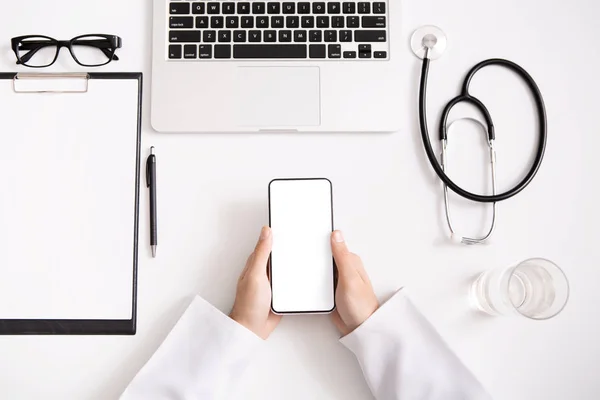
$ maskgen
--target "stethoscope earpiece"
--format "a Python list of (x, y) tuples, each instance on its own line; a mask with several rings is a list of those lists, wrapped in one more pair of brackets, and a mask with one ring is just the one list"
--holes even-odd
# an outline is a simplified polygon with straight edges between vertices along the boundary
[(451, 233), (450, 237), (451, 241), (455, 244), (459, 244), (463, 243), (463, 238), (459, 235), (455, 233)]

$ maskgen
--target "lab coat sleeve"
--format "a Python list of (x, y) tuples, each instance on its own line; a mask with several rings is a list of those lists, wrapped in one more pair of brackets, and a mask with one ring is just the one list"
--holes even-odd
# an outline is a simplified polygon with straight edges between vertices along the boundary
[(366, 321), (354, 331), (341, 339), (341, 343), (356, 355), (371, 391), (377, 400), (487, 400), (492, 399), (477, 380), (448, 347), (433, 327), (414, 306), (400, 289), (389, 301), (384, 304)]
[(196, 297), (157, 351), (141, 370), (121, 396), (121, 400), (173, 400), (221, 399), (227, 397), (227, 390), (243, 371), (254, 353), (263, 342), (259, 337), (225, 315), (201, 298)]

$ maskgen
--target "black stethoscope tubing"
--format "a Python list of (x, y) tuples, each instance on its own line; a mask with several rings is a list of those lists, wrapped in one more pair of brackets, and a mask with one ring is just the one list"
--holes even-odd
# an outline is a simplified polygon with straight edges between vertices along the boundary
[(436, 173), (443, 183), (447, 185), (453, 192), (469, 200), (484, 203), (490, 203), (499, 202), (510, 198), (521, 192), (533, 180), (541, 165), (545, 151), (547, 139), (547, 119), (544, 101), (541, 93), (534, 79), (521, 67), (515, 63), (502, 59), (491, 59), (483, 61), (473, 67), (466, 76), (461, 94), (449, 102), (443, 111), (440, 128), (440, 140), (447, 141), (447, 121), (450, 112), (455, 105), (462, 102), (466, 102), (475, 106), (483, 115), (488, 128), (488, 138), (491, 144), (495, 138), (495, 130), (490, 113), (482, 102), (469, 94), (469, 89), (472, 78), (478, 71), (487, 66), (496, 65), (512, 70), (524, 80), (534, 97), (539, 124), (539, 139), (534, 162), (525, 177), (513, 188), (497, 195), (483, 195), (470, 192), (460, 187), (447, 176), (438, 161), (431, 145), (427, 124), (426, 107), (426, 93), (430, 59), (426, 56), (423, 60), (421, 75), (419, 99), (419, 122), (424, 147), (430, 163)]

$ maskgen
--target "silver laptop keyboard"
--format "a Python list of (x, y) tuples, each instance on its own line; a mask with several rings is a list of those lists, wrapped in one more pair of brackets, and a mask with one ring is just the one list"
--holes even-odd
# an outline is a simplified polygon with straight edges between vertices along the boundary
[(345, 2), (329, 1), (294, 2), (288, 1), (211, 1), (167, 0), (168, 11), (167, 24), (167, 57), (170, 61), (247, 60), (265, 59), (362, 60), (388, 60), (389, 54), (388, 1), (349, 1)]

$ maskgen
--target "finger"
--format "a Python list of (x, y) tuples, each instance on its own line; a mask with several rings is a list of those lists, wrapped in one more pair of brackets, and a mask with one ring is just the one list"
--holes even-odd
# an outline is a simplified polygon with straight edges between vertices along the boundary
[(239, 280), (243, 280), (243, 279), (247, 273), (247, 272), (249, 268), (252, 263), (254, 257), (254, 253), (251, 253), (246, 262), (245, 266), (240, 275)]
[(262, 228), (260, 236), (257, 245), (256, 245), (252, 262), (250, 264), (247, 274), (257, 274), (266, 275), (266, 266), (271, 252), (272, 244), (272, 236), (271, 229), (266, 226)]
[(346, 325), (342, 320), (337, 310), (336, 310), (331, 314), (331, 318), (334, 324), (338, 330), (342, 335), (343, 336), (347, 335), (348, 331), (348, 329)]
[(332, 250), (338, 271), (343, 276), (349, 276), (353, 273), (357, 273), (364, 282), (370, 284), (370, 280), (361, 260), (360, 257), (354, 254), (349, 251), (341, 231), (334, 231), (332, 234)]
[(369, 277), (364, 267), (364, 265), (360, 257), (356, 256), (356, 262), (354, 263), (354, 267), (357, 272), (364, 282), (370, 285), (371, 285), (371, 282)]
[(331, 238), (332, 253), (339, 273), (340, 275), (345, 276), (351, 273), (354, 269), (351, 260), (351, 254), (347, 247), (345, 240), (341, 231), (337, 230), (332, 233)]

